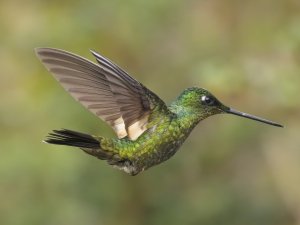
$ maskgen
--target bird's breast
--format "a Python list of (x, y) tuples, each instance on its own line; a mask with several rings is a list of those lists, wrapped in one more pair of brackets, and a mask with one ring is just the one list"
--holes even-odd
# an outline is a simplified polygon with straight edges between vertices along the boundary
[(182, 128), (182, 126), (176, 121), (168, 120), (170, 121), (165, 121), (150, 128), (149, 129), (142, 138), (138, 140), (139, 144), (139, 149), (136, 155), (136, 161), (145, 169), (158, 164), (168, 159), (176, 153), (179, 148), (185, 140), (189, 133), (189, 131)]

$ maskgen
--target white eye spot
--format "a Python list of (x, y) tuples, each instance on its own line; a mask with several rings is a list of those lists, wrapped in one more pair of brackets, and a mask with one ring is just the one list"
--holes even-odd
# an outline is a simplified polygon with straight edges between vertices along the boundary
[(209, 106), (214, 105), (215, 101), (212, 97), (209, 97), (204, 95), (204, 96), (201, 97), (201, 99), (202, 103), (206, 105), (211, 105)]

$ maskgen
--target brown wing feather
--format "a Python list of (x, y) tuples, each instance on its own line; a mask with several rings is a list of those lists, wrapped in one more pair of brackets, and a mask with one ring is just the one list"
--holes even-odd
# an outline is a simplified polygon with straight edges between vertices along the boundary
[(133, 140), (142, 134), (146, 129), (146, 127), (153, 102), (147, 97), (146, 92), (152, 93), (118, 66), (96, 52), (91, 51), (96, 58), (98, 65), (86, 59), (71, 53), (62, 50), (50, 48), (36, 48), (37, 55), (45, 66), (71, 95), (89, 110), (112, 126), (120, 139), (126, 136)]

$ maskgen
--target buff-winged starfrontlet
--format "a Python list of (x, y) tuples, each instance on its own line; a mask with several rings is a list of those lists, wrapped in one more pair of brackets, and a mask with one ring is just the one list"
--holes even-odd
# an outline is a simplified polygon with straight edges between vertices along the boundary
[(44, 65), (62, 86), (67, 91), (86, 108), (112, 127), (118, 138), (108, 138), (101, 136), (96, 136), (66, 129), (52, 131), (44, 142), (52, 144), (63, 145), (78, 147), (85, 152), (102, 160), (106, 160), (112, 166), (122, 170), (131, 175), (135, 175), (155, 165), (162, 163), (174, 155), (196, 125), (202, 120), (212, 115), (226, 113), (240, 116), (282, 128), (280, 124), (245, 113), (236, 110), (223, 104), (207, 90), (197, 87), (187, 88), (168, 106), (154, 93), (132, 77), (117, 65), (95, 51), (90, 50), (98, 63), (95, 63), (77, 55), (63, 50), (52, 48), (35, 48), (38, 57)]

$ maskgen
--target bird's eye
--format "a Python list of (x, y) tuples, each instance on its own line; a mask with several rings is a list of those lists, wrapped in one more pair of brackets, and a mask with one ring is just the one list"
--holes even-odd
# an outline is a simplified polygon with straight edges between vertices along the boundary
[(213, 105), (215, 102), (213, 98), (206, 96), (202, 96), (201, 98), (201, 102), (205, 105)]

